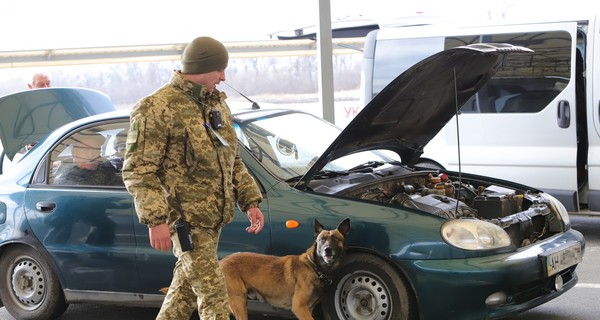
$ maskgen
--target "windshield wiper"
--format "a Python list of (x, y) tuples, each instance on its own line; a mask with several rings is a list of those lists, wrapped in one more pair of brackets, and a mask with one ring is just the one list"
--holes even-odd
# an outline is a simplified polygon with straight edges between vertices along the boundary
[[(373, 169), (381, 166), (387, 163), (395, 165), (400, 165), (401, 163), (397, 161), (368, 161), (364, 163), (351, 168), (347, 170), (338, 171), (328, 170), (323, 169), (316, 173), (311, 179), (324, 179), (336, 177), (341, 176), (348, 175), (352, 173), (368, 173), (373, 172)], [(303, 176), (296, 176), (286, 180), (288, 183), (292, 182), (296, 182), (300, 180)]]
[(350, 173), (347, 171), (338, 171), (326, 170), (322, 170), (320, 171), (314, 175), (314, 178), (317, 179), (330, 178), (340, 176), (347, 175)]
[(388, 162), (382, 161), (369, 161), (351, 168), (347, 170), (338, 171), (328, 170), (322, 170), (315, 174), (314, 177), (316, 179), (324, 179), (341, 176), (348, 175), (352, 173), (368, 173), (373, 172), (373, 168), (376, 168), (387, 163)]
[(384, 161), (368, 161), (366, 162), (351, 168), (346, 171), (349, 172), (358, 172), (362, 171), (366, 169), (369, 169), (368, 171), (372, 171), (371, 169), (376, 168), (387, 163)]
[[(340, 176), (347, 175), (350, 173), (346, 170), (342, 171), (322, 170), (318, 172), (311, 178), (316, 179), (325, 179)], [(291, 183), (299, 181), (305, 175), (299, 175), (285, 180), (286, 182)]]

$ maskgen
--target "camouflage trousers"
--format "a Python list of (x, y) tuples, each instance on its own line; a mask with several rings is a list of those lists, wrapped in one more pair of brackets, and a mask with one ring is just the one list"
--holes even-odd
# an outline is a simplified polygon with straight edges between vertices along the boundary
[(203, 320), (229, 320), (229, 314), (226, 287), (224, 277), (220, 267), (217, 255), (217, 248), (219, 237), (219, 231), (208, 229), (193, 229), (192, 234), (194, 249), (185, 253), (181, 252), (180, 245), (176, 234), (172, 236), (174, 254), (178, 258), (173, 273), (173, 278), (156, 320), (189, 320), (197, 305), (199, 317)]

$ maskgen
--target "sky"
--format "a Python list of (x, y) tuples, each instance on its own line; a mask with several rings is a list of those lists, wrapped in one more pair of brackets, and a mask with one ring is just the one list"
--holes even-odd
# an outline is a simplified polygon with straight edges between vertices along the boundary
[[(269, 34), (318, 24), (319, 0), (189, 0), (105, 0), (92, 2), (88, 0), (1, 0), (0, 5), (0, 31), (0, 51), (11, 51), (156, 44), (186, 43), (199, 36), (211, 36), (223, 42), (264, 40), (270, 39)], [(597, 10), (600, 4), (585, 0), (470, 0), (330, 0), (331, 21), (362, 18), (374, 20), (381, 24), (396, 19), (405, 19), (417, 16), (424, 21), (447, 20), (469, 21), (497, 19), (546, 17), (576, 10), (591, 11)]]
[[(269, 39), (269, 34), (318, 24), (318, 0), (219, 0), (215, 1), (195, 0), (106, 0), (93, 2), (88, 0), (1, 0), (0, 5), (2, 16), (0, 23), (0, 51), (10, 51), (44, 49), (94, 47), (146, 44), (185, 43), (200, 35), (212, 36), (222, 41), (245, 41)], [(418, 13), (428, 17), (443, 16), (455, 18), (484, 19), (502, 16), (525, 3), (542, 4), (546, 7), (553, 0), (369, 0), (330, 0), (332, 21), (347, 18), (366, 18), (380, 21), (413, 16)]]

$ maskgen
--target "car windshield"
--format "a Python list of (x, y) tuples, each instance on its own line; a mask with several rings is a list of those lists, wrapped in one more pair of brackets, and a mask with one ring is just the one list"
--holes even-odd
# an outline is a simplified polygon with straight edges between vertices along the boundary
[[(236, 132), (239, 140), (272, 174), (283, 180), (287, 180), (303, 175), (325, 151), (340, 133), (342, 129), (313, 115), (299, 112), (287, 113), (277, 113), (268, 116), (239, 121), (235, 125)], [(323, 170), (343, 172), (368, 163), (379, 163), (399, 160), (397, 156), (385, 151), (370, 151), (357, 153), (337, 159), (327, 164)]]

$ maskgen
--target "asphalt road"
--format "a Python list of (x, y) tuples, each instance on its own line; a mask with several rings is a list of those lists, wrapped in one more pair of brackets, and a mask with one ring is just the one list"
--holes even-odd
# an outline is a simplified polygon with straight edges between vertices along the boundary
[[(582, 262), (578, 268), (579, 283), (572, 289), (556, 299), (531, 310), (507, 319), (512, 320), (599, 320), (600, 314), (600, 273), (598, 267), (600, 263), (600, 216), (572, 216), (572, 227), (584, 233), (586, 240), (586, 251)], [(140, 320), (154, 320), (158, 309), (134, 308), (118, 307), (99, 305), (82, 304), (80, 305), (71, 305), (59, 320), (112, 320), (116, 319), (125, 320), (133, 319)], [(15, 320), (3, 306), (0, 310), (0, 320)], [(250, 320), (284, 320), (281, 318), (256, 316)], [(192, 319), (199, 319), (195, 315)]]

